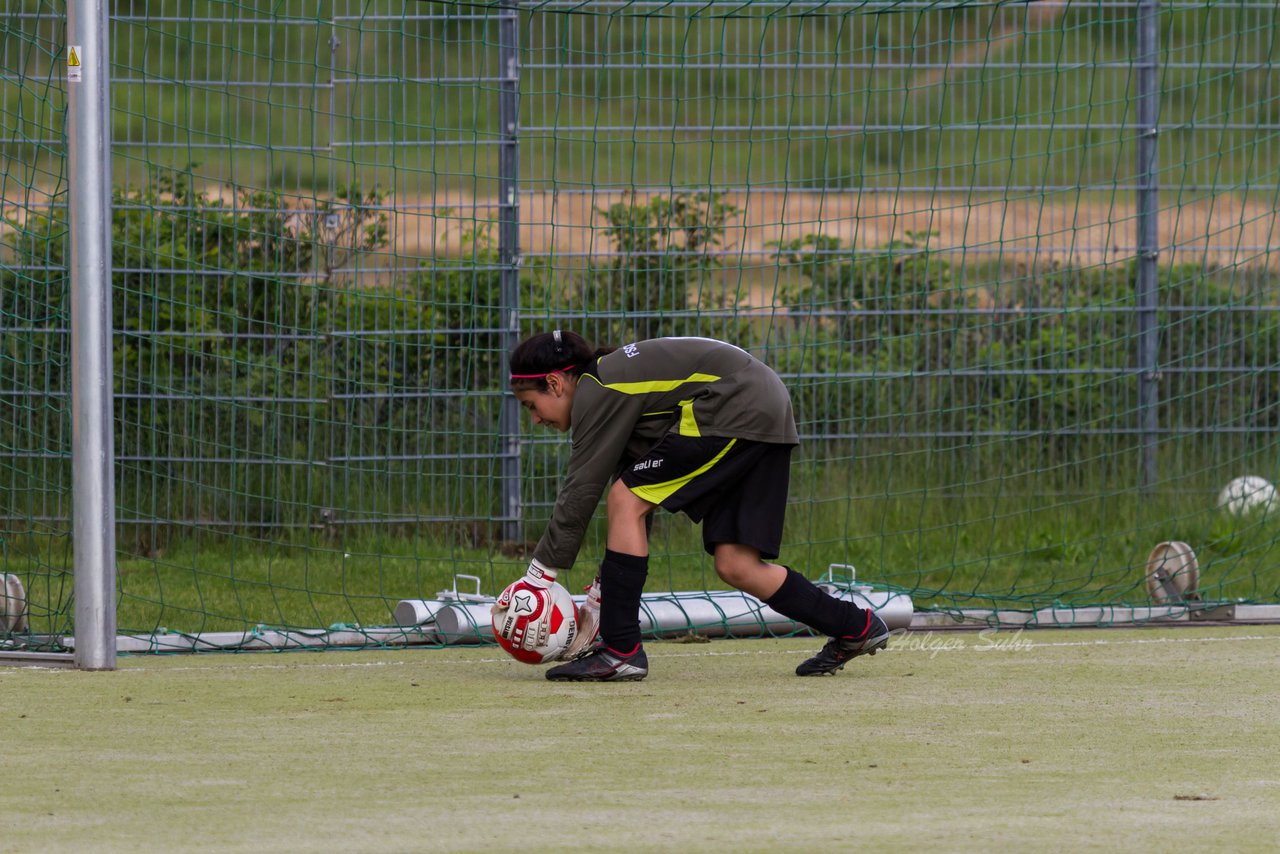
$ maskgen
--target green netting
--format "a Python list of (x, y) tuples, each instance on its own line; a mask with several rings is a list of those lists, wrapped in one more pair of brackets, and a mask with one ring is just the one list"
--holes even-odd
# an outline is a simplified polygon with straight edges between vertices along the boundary
[[(0, 79), (0, 305), (0, 574), (16, 577), (25, 588), (31, 625), (48, 632), (69, 631), (70, 559), (70, 431), (67, 235), (65, 211), (68, 197), (64, 130), (66, 105), (63, 81), (65, 17), (61, 4), (28, 2), (8, 5), (0, 35), (3, 75)], [(6, 596), (0, 615), (0, 644), (4, 643), (6, 629), (21, 627), (19, 604)]]
[[(1280, 600), (1276, 514), (1223, 512), (1217, 492), (1238, 474), (1279, 478), (1280, 339), (1275, 260), (1280, 91), (1275, 62), (1276, 6), (1256, 3), (589, 3), (218, 2), (122, 4), (111, 18), (114, 337), (120, 630), (138, 634), (387, 626), (400, 599), (432, 598), (462, 573), (493, 594), (518, 573), (549, 512), (568, 447), (504, 414), (504, 354), (515, 336), (562, 325), (603, 344), (668, 333), (714, 336), (741, 344), (774, 366), (792, 388), (804, 443), (794, 469), (784, 560), (816, 579), (832, 564), (856, 565), (859, 580), (910, 594), (917, 609), (1026, 611), (1149, 604), (1146, 556), (1161, 541), (1186, 541), (1199, 556), (1205, 603)], [(32, 643), (58, 644), (70, 627), (69, 382), (62, 2), (14, 2), (2, 38), (3, 306), (0, 310), (0, 561), (28, 587)], [(650, 592), (723, 589), (684, 517), (657, 519)], [(603, 549), (603, 526), (593, 528), (575, 573), (585, 582)], [(1155, 36), (1154, 75), (1144, 76), (1141, 50)], [(1141, 216), (1154, 218), (1155, 244), (1139, 241)], [(1156, 134), (1139, 119), (1143, 101), (1156, 108)]]

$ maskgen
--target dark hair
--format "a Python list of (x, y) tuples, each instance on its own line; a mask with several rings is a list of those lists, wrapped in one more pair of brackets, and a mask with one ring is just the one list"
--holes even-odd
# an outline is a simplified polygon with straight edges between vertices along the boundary
[(593, 366), (596, 359), (613, 351), (612, 347), (593, 349), (583, 337), (566, 329), (530, 336), (512, 351), (509, 361), (511, 377), (510, 384), (513, 389), (534, 389), (545, 392), (548, 387), (546, 377), (550, 373), (561, 372), (576, 378)]

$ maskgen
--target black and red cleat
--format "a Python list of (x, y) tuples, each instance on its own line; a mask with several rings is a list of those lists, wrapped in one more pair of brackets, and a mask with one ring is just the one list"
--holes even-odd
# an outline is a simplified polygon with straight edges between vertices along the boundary
[(600, 682), (609, 681), (638, 681), (644, 679), (648, 672), (647, 656), (639, 644), (631, 654), (624, 655), (600, 644), (588, 654), (552, 668), (546, 672), (546, 679), (553, 681)]
[(796, 675), (801, 676), (814, 676), (833, 675), (844, 667), (849, 660), (864, 655), (874, 655), (877, 651), (887, 647), (890, 631), (879, 616), (868, 610), (868, 624), (862, 635), (855, 637), (831, 638), (817, 654), (803, 662), (796, 669)]

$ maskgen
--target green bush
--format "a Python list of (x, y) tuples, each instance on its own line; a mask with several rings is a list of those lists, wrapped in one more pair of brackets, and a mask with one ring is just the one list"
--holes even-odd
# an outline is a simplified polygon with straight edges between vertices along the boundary
[[(448, 435), (464, 431), (476, 436), (491, 434), (496, 409), (483, 393), (497, 394), (503, 356), (497, 333), (497, 277), (487, 240), (478, 237), (476, 258), (391, 282), (350, 280), (356, 259), (384, 251), (388, 244), (385, 194), (344, 190), (333, 200), (306, 204), (269, 192), (234, 191), (230, 202), (193, 189), (184, 173), (158, 173), (149, 186), (114, 193), (112, 232), (116, 452), (124, 461), (121, 495), (132, 504), (163, 503), (159, 516), (191, 514), (233, 520), (252, 517), (266, 507), (265, 520), (277, 520), (325, 492), (342, 492), (342, 486), (318, 486), (308, 470), (229, 464), (229, 460), (311, 461), (439, 454)], [(0, 270), (0, 312), (14, 332), (0, 338), (0, 387), (52, 394), (54, 403), (66, 400), (69, 311), (64, 213), (11, 222), (13, 263)], [(0, 426), (0, 444), (23, 453), (66, 453), (65, 406), (45, 405), (28, 417), (6, 418)], [(176, 486), (190, 480), (211, 486), (203, 498)]]
[[(371, 494), (392, 513), (456, 514), (458, 484), (491, 477), (506, 361), (500, 257), (485, 226), (468, 233), (461, 258), (433, 258), (407, 276), (356, 281), (349, 272), (389, 246), (385, 194), (351, 188), (333, 200), (303, 204), (272, 193), (237, 191), (228, 202), (194, 190), (183, 173), (158, 174), (148, 187), (117, 191), (112, 210), (116, 449), (124, 462), (122, 495), (159, 516), (190, 515), (233, 521), (307, 521), (318, 507), (358, 509)], [(1023, 435), (1041, 463), (1067, 458), (1087, 433), (1102, 453), (1133, 447), (1139, 430), (1136, 266), (978, 271), (956, 266), (921, 233), (876, 249), (855, 251), (830, 236), (815, 234), (777, 246), (781, 311), (769, 319), (764, 357), (788, 378), (804, 433), (837, 438), (933, 433), (940, 448), (976, 436)], [(623, 201), (602, 212), (613, 254), (606, 263), (555, 291), (546, 269), (521, 274), (522, 335), (533, 331), (564, 297), (579, 296), (599, 341), (669, 334), (705, 334), (751, 346), (759, 329), (716, 279), (725, 228), (739, 212), (713, 193)], [(1159, 270), (1159, 415), (1161, 426), (1220, 443), (1223, 428), (1245, 437), (1280, 426), (1280, 331), (1274, 278), (1265, 272), (1178, 266)], [(8, 256), (0, 274), (0, 321), (14, 330), (0, 338), (0, 386), (20, 393), (0, 427), (0, 448), (16, 453), (4, 476), (12, 485), (60, 476), (39, 461), (67, 453), (69, 440), (67, 226), (59, 212), (8, 221)], [(458, 483), (440, 492), (424, 482), (425, 471), (447, 473)]]
[[(1029, 271), (1001, 271), (983, 278), (952, 265), (944, 254), (928, 250), (928, 235), (913, 235), (869, 252), (853, 252), (837, 238), (816, 234), (778, 245), (777, 258), (796, 275), (782, 293), (792, 317), (777, 366), (802, 378), (795, 383), (796, 408), (815, 432), (837, 435), (892, 432), (905, 419), (927, 418), (927, 430), (940, 433), (1014, 433), (1043, 436), (1045, 450), (1064, 452), (1066, 435), (1084, 433), (1117, 436), (1140, 427), (1137, 402), (1139, 321), (1136, 266), (1131, 263), (1090, 268), (1060, 267)], [(1183, 265), (1160, 270), (1158, 314), (1159, 424), (1193, 432), (1229, 427), (1256, 430), (1275, 427), (1280, 417), (1280, 377), (1267, 368), (1280, 364), (1280, 319), (1274, 309), (1277, 289), (1269, 276)]]
[(610, 317), (600, 338), (617, 342), (675, 335), (698, 334), (702, 324), (697, 309), (717, 305), (717, 289), (712, 277), (722, 264), (717, 248), (721, 245), (727, 222), (740, 212), (716, 193), (681, 193), (671, 197), (656, 196), (640, 202), (632, 195), (604, 210), (596, 210), (607, 222), (604, 232), (613, 251), (603, 268), (589, 270), (581, 285), (581, 300), (589, 313)]

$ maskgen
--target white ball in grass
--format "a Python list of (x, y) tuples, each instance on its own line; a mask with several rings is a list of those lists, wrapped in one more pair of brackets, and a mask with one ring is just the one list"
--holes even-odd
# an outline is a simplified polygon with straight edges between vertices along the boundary
[(1218, 495), (1218, 507), (1235, 516), (1251, 515), (1255, 513), (1265, 514), (1276, 508), (1277, 498), (1275, 486), (1263, 477), (1252, 475), (1245, 475), (1231, 480)]

